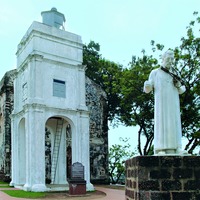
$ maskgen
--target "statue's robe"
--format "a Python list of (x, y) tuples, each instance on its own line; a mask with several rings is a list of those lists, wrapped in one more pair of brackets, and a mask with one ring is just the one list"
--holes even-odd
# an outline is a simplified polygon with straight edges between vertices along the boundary
[(183, 93), (185, 89), (184, 85), (183, 87), (178, 88), (174, 86), (173, 79), (171, 75), (158, 68), (154, 70), (150, 73), (149, 80), (145, 82), (144, 87), (144, 92), (148, 93), (153, 90), (154, 92), (155, 103), (154, 104), (154, 153), (157, 154), (160, 152), (171, 153), (178, 153), (181, 149), (181, 141), (182, 133), (180, 113), (180, 109), (179, 94)]

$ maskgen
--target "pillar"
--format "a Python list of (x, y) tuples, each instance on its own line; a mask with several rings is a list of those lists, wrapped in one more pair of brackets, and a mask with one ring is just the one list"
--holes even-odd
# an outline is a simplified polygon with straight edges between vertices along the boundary
[(28, 105), (27, 114), (26, 126), (27, 130), (26, 145), (27, 146), (26, 155), (27, 159), (26, 166), (26, 183), (24, 186), (24, 190), (37, 192), (42, 191), (46, 191), (45, 180), (45, 123), (43, 115), (43, 111), (40, 105), (34, 104), (29, 106)]

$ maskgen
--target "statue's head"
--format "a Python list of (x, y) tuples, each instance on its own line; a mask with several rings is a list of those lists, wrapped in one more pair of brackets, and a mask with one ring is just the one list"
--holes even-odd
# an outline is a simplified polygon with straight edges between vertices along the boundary
[(174, 52), (171, 50), (169, 50), (165, 52), (162, 57), (163, 67), (169, 69), (170, 69), (171, 65), (172, 66), (174, 59)]

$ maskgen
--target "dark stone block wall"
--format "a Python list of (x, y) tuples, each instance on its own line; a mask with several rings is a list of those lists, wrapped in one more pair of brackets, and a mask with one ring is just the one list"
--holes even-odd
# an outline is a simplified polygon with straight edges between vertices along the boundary
[(191, 200), (196, 200), (200, 199), (200, 156), (139, 156), (133, 158), (126, 161), (126, 200), (180, 200), (184, 199)]

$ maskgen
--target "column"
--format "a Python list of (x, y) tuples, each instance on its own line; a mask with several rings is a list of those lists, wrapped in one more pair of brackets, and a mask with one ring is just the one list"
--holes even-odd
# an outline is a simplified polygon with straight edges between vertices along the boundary
[(94, 188), (92, 184), (90, 182), (90, 158), (89, 141), (90, 141), (89, 134), (89, 116), (88, 112), (82, 112), (80, 116), (80, 125), (81, 129), (80, 131), (79, 140), (82, 142), (80, 143), (81, 149), (81, 153), (80, 151), (81, 159), (81, 163), (84, 165), (85, 169), (85, 179), (87, 183), (86, 182), (86, 187), (87, 191), (91, 191), (95, 189)]
[(32, 104), (28, 111), (27, 130), (27, 138), (26, 142), (27, 146), (27, 157), (26, 178), (26, 184), (24, 187), (25, 190), (28, 190), (36, 192), (42, 191), (46, 191), (45, 180), (45, 123), (43, 115), (43, 111), (41, 107), (38, 105), (36, 105)]
[(87, 110), (87, 108), (85, 104), (86, 100), (85, 99), (85, 66), (83, 65), (78, 65), (79, 69), (78, 70), (78, 75), (79, 87), (78, 92), (79, 90), (79, 103), (78, 101), (79, 105), (79, 109), (82, 110)]
[(18, 128), (17, 130), (16, 115), (14, 114), (12, 114), (11, 121), (12, 126), (11, 127), (11, 145), (12, 143), (11, 150), (11, 174), (12, 178), (10, 184), (10, 186), (15, 186), (15, 185), (17, 182), (17, 177), (18, 179), (17, 172), (19, 171), (18, 168), (18, 150), (17, 146), (18, 148), (17, 132)]

